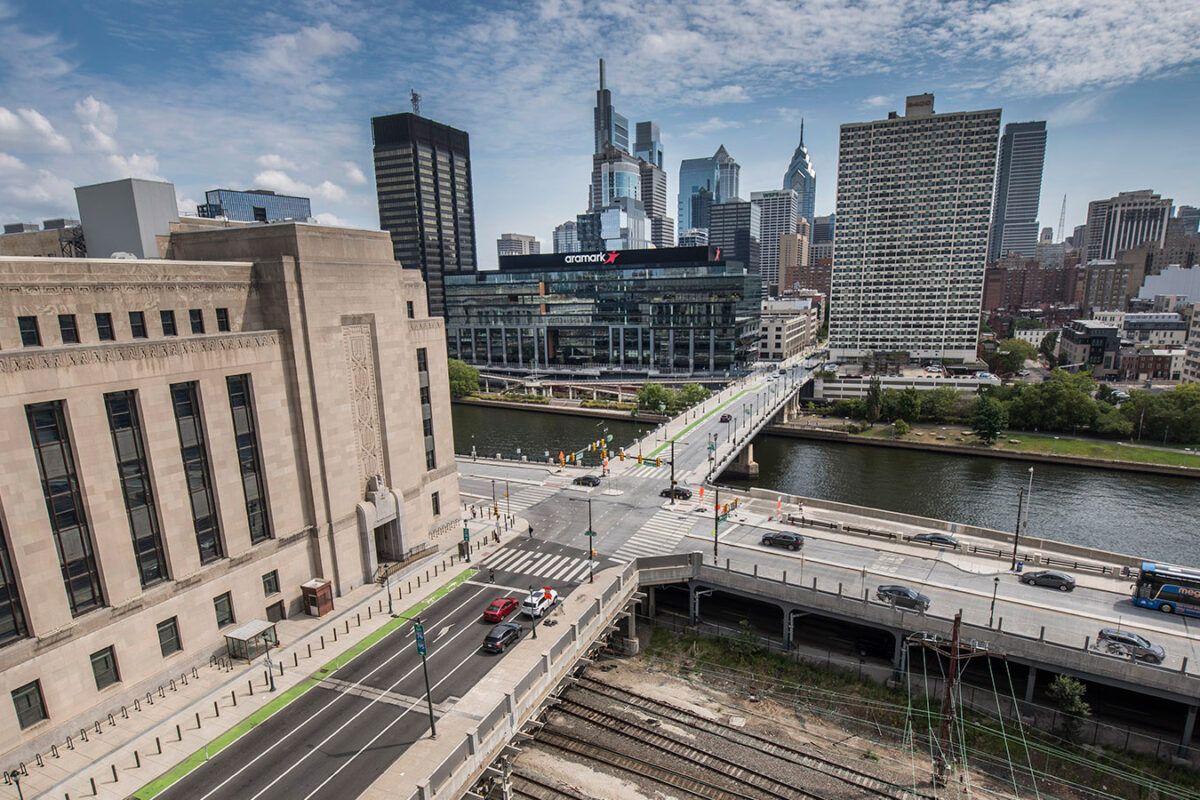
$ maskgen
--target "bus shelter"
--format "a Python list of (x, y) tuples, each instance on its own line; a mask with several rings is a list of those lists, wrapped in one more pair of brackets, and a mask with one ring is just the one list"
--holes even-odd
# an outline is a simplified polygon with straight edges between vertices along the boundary
[(259, 619), (254, 619), (239, 626), (225, 635), (227, 654), (232, 658), (237, 658), (251, 661), (266, 652), (270, 647), (278, 645), (275, 623)]

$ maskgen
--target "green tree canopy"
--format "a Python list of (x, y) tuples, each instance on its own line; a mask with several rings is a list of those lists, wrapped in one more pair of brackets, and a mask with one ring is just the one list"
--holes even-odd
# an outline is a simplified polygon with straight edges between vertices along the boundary
[(1017, 339), (1004, 339), (999, 342), (996, 351), (984, 355), (984, 359), (992, 371), (998, 374), (1014, 374), (1023, 368), (1026, 359), (1037, 359), (1037, 349), (1027, 342)]
[(865, 399), (866, 420), (873, 425), (873, 424), (880, 419), (882, 408), (882, 390), (881, 383), (878, 377), (872, 377), (869, 383)]
[(673, 393), (660, 384), (652, 382), (647, 382), (637, 391), (637, 407), (656, 413), (660, 413), (660, 407), (672, 410), (674, 401)]
[(710, 390), (696, 383), (690, 383), (684, 385), (679, 392), (679, 402), (684, 407), (690, 407), (702, 402), (712, 395)]
[(1057, 330), (1053, 330), (1044, 335), (1037, 351), (1050, 363), (1053, 364), (1056, 357), (1055, 352), (1057, 348), (1059, 333)]
[(448, 359), (448, 376), (451, 398), (462, 398), (479, 391), (479, 370), (458, 359)]
[(999, 434), (1008, 425), (1008, 414), (1000, 402), (988, 396), (981, 396), (975, 402), (973, 425), (974, 431), (985, 443), (990, 444), (994, 442)]
[(1020, 318), (1015, 321), (1015, 328), (1020, 330), (1043, 329), (1047, 326), (1040, 320), (1025, 318)]

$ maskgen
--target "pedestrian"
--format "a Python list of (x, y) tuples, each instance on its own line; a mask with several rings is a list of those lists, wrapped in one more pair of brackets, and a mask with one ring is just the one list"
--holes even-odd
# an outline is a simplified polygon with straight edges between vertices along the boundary
[(532, 539), (534, 538), (534, 530), (532, 526), (533, 525), (530, 525), (528, 530), (529, 538)]
[(500, 537), (498, 532), (493, 530), (492, 535), (493, 540), (496, 544), (500, 542)]
[(494, 568), (489, 568), (489, 583), (495, 583), (495, 572)]
[(472, 505), (471, 508), (472, 519), (476, 519), (476, 508)]

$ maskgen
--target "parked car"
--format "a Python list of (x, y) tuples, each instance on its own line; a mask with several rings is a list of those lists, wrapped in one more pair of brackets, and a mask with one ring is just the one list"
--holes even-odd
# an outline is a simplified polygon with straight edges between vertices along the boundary
[(1023, 574), (1020, 580), (1029, 585), (1049, 586), (1064, 592), (1072, 591), (1077, 583), (1073, 577), (1064, 573), (1050, 570), (1042, 571), (1030, 572)]
[(521, 613), (532, 618), (540, 618), (559, 602), (559, 596), (557, 590), (551, 589), (547, 593), (551, 596), (546, 597), (547, 591), (543, 590), (535, 591), (526, 597), (521, 606)]
[(924, 543), (947, 547), (959, 548), (959, 541), (954, 537), (946, 534), (938, 533), (920, 533), (911, 537), (910, 541), (918, 543)]
[(660, 497), (670, 498), (674, 494), (674, 499), (681, 500), (686, 500), (691, 498), (692, 494), (691, 490), (676, 485), (675, 487), (664, 489), (660, 492)]
[(876, 599), (895, 607), (901, 607), (919, 611), (923, 613), (927, 610), (930, 604), (930, 598), (908, 587), (899, 585), (880, 585), (876, 591)]
[(804, 538), (797, 534), (784, 531), (769, 531), (762, 536), (761, 544), (766, 545), (784, 547), (793, 551), (799, 550), (804, 545)]
[(1030, 370), (1026, 369), (1022, 369), (1017, 372), (1018, 377), (1026, 377), (1030, 375)]
[(515, 597), (507, 596), (493, 600), (483, 613), (483, 619), (489, 622), (499, 623), (519, 608), (519, 600)]
[(726, 423), (732, 421), (732, 415), (728, 413), (723, 413), (718, 420), (722, 423)]
[(599, 486), (601, 482), (599, 477), (593, 474), (590, 474), (578, 477), (573, 480), (573, 484), (577, 485), (593, 487)]
[(1128, 656), (1154, 664), (1161, 664), (1165, 659), (1165, 649), (1160, 645), (1154, 644), (1140, 635), (1127, 631), (1110, 628), (1105, 628), (1100, 630), (1097, 636), (1097, 647), (1115, 655)]
[(486, 652), (503, 652), (507, 646), (516, 642), (520, 639), (523, 633), (523, 629), (519, 622), (503, 622), (494, 626), (484, 640), (482, 647)]

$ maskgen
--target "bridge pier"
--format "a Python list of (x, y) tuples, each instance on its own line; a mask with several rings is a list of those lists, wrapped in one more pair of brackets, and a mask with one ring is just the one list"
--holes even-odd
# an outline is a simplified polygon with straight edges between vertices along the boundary
[(1038, 669), (1031, 664), (1029, 667), (1024, 698), (1024, 704), (1026, 708), (1032, 704)]
[(1198, 709), (1198, 705), (1191, 705), (1187, 707), (1185, 722), (1178, 753), (1179, 758), (1187, 758), (1189, 748), (1190, 748), (1194, 732)]
[(753, 442), (748, 442), (726, 469), (725, 473), (732, 477), (752, 479), (759, 476), (759, 466), (753, 456)]

